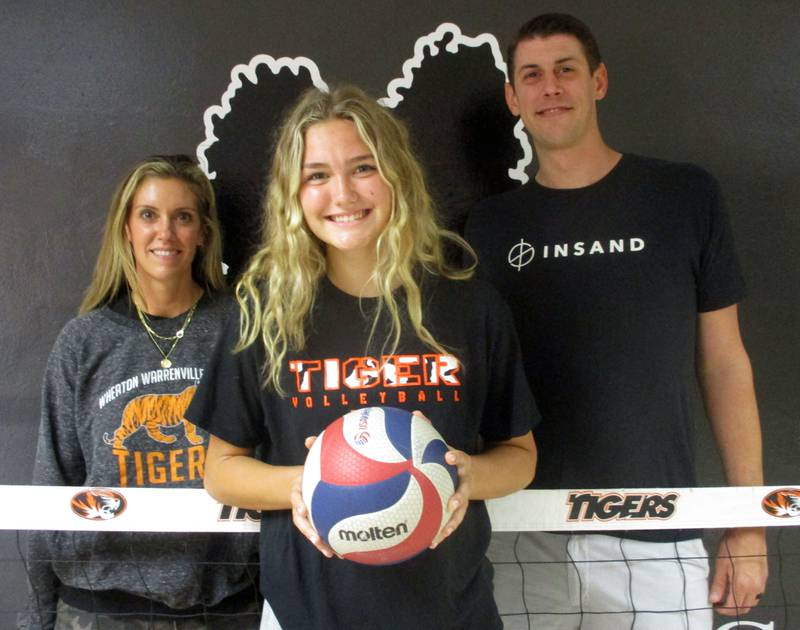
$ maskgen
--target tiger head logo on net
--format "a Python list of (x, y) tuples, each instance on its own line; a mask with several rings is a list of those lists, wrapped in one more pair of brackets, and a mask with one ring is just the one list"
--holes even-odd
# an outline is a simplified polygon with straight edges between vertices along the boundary
[(125, 510), (127, 503), (123, 495), (113, 490), (101, 488), (93, 488), (75, 494), (71, 499), (71, 509), (77, 515), (88, 520), (109, 520), (117, 517)]
[(781, 518), (800, 517), (800, 489), (796, 488), (783, 488), (770, 493), (762, 501), (762, 508), (769, 515)]

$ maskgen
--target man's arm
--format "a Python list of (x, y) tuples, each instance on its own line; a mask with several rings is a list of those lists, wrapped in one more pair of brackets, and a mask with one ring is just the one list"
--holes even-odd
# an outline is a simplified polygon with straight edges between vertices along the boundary
[[(698, 316), (697, 347), (697, 370), (706, 410), (721, 458), (726, 479), (729, 485), (754, 486), (763, 485), (762, 450), (761, 432), (754, 388), (751, 364), (740, 335), (737, 305), (703, 313)], [(710, 590), (710, 600), (720, 614), (728, 615), (746, 614), (756, 604), (765, 587), (768, 573), (764, 528), (739, 528), (727, 530), (721, 539)]]

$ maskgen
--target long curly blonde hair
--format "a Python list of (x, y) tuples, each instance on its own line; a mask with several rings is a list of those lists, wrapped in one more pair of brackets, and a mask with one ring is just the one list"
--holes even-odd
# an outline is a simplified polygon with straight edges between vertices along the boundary
[(197, 164), (187, 155), (160, 155), (146, 158), (135, 165), (119, 184), (112, 198), (92, 279), (79, 310), (81, 314), (88, 312), (113, 300), (127, 289), (132, 299), (139, 294), (136, 266), (132, 248), (126, 236), (125, 228), (133, 199), (141, 183), (149, 177), (178, 179), (186, 184), (196, 197), (203, 233), (203, 247), (199, 248), (192, 263), (192, 273), (195, 281), (208, 291), (221, 290), (226, 286), (222, 270), (222, 254), (221, 235), (214, 192), (209, 180)]
[(458, 280), (468, 279), (473, 273), (474, 263), (466, 268), (457, 267), (446, 262), (445, 241), (467, 252), (475, 260), (474, 252), (460, 236), (440, 227), (419, 163), (412, 153), (406, 128), (391, 113), (357, 87), (345, 86), (327, 92), (314, 88), (305, 91), (285, 119), (278, 133), (264, 202), (262, 243), (236, 286), (236, 295), (241, 311), (240, 338), (235, 350), (240, 351), (260, 339), (265, 349), (264, 386), (283, 394), (280, 378), (282, 363), (289, 351), (299, 351), (305, 347), (307, 326), (321, 277), (327, 272), (324, 244), (308, 229), (299, 198), (305, 132), (312, 125), (335, 119), (351, 120), (375, 159), (380, 175), (391, 190), (393, 207), (389, 221), (376, 243), (376, 265), (372, 277), (379, 294), (370, 334), (372, 340), (383, 310), (389, 314), (390, 328), (383, 345), (391, 354), (399, 344), (403, 318), (397, 297), (400, 291), (405, 297), (407, 319), (417, 336), (428, 346), (440, 352), (445, 351), (425, 326), (420, 288), (422, 277), (427, 274)]

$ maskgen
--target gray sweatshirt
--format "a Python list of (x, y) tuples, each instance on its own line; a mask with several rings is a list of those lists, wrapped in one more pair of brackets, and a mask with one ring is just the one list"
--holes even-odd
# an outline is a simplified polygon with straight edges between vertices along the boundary
[[(42, 392), (42, 411), (33, 484), (113, 487), (202, 488), (203, 467), (209, 435), (182, 418), (202, 375), (205, 359), (217, 340), (225, 320), (235, 307), (229, 298), (204, 296), (183, 335), (169, 356), (173, 366), (165, 370), (160, 364), (162, 358), (126, 299), (71, 320), (60, 333), (48, 361)], [(28, 614), (20, 617), (20, 628), (52, 628), (58, 596), (68, 601), (110, 590), (145, 598), (175, 610), (212, 605), (251, 586), (257, 543), (256, 534), (195, 534), (43, 531), (29, 533), (28, 564), (32, 589)], [(174, 335), (184, 322), (185, 314), (172, 319), (151, 318), (151, 327), (164, 336)], [(117, 612), (134, 612), (121, 596)], [(165, 352), (173, 342), (158, 340)]]

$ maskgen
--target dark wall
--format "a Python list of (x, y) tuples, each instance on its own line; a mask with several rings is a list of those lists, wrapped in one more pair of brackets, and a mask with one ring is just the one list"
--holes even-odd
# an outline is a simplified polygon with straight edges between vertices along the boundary
[[(722, 181), (751, 295), (742, 307), (743, 331), (755, 371), (764, 430), (767, 484), (800, 483), (797, 454), (800, 445), (800, 5), (792, 1), (733, 2), (145, 2), (104, 4), (5, 2), (0, 20), (0, 484), (28, 484), (35, 444), (39, 386), (47, 354), (60, 328), (75, 312), (91, 274), (108, 201), (118, 179), (138, 158), (157, 152), (194, 152), (205, 138), (204, 111), (218, 103), (231, 80), (231, 69), (262, 52), (276, 57), (311, 57), (326, 83), (357, 82), (377, 96), (385, 96), (388, 82), (399, 76), (417, 41), (442, 23), (454, 22), (465, 36), (489, 32), (504, 41), (524, 19), (545, 10), (572, 11), (593, 26), (610, 72), (610, 94), (601, 105), (601, 124), (607, 139), (616, 149), (682, 161), (693, 161), (710, 169)], [(501, 106), (502, 77), (478, 54), (479, 76), (465, 70), (464, 63), (444, 67), (426, 78), (421, 74), (398, 109), (423, 139), (426, 163), (454, 225), (474, 193), (515, 184), (493, 173), (481, 180), (481, 163), (494, 168), (520, 148), (508, 140)], [(465, 103), (460, 125), (474, 149), (447, 168), (453, 150), (437, 121), (452, 121), (453, 103)], [(708, 486), (722, 482), (717, 458), (701, 423), (698, 463), (703, 481)], [(230, 208), (226, 228), (235, 232), (235, 184), (224, 184)], [(17, 590), (13, 579), (2, 590), (2, 599)], [(498, 131), (487, 125), (487, 116), (498, 114)], [(239, 248), (228, 245), (227, 258), (236, 258)], [(431, 151), (430, 146), (443, 145), (451, 154)], [(475, 111), (465, 99), (474, 91)]]

